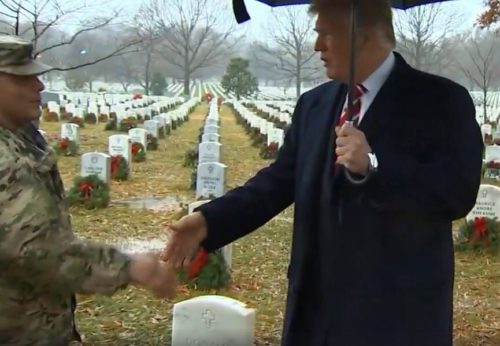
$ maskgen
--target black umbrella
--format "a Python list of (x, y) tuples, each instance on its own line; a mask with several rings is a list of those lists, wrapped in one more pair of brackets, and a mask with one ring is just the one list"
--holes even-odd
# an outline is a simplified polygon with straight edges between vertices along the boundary
[[(353, 111), (353, 94), (354, 86), (355, 64), (356, 57), (354, 48), (356, 43), (356, 37), (355, 33), (356, 29), (357, 9), (360, 1), (372, 1), (370, 0), (351, 0), (352, 4), (351, 9), (351, 43), (350, 66), (350, 72), (348, 88), (348, 101), (349, 119), (352, 119)], [(447, 1), (450, 0), (390, 0), (392, 7), (399, 9), (407, 9), (416, 6)], [(237, 22), (240, 23), (244, 22), (250, 19), (243, 0), (233, 0), (233, 7)], [(311, 3), (311, 0), (256, 0), (258, 1), (274, 7), (280, 6), (293, 5), (307, 4)]]

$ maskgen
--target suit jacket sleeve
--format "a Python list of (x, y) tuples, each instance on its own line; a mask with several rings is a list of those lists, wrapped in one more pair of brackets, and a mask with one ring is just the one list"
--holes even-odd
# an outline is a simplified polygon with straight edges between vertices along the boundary
[[(384, 152), (376, 153), (379, 163), (378, 172), (367, 182), (371, 200), (377, 201), (376, 206), (387, 210), (409, 212), (438, 217), (448, 220), (452, 220), (464, 217), (473, 207), (476, 200), (481, 178), (481, 174), (483, 143), (480, 130), (475, 118), (475, 108), (469, 93), (464, 88), (454, 85), (446, 90), (443, 101), (443, 113), (436, 115), (446, 122), (440, 134), (440, 138), (435, 139), (436, 146), (429, 150), (435, 150), (436, 154), (430, 162), (422, 163), (411, 155), (395, 154)], [(429, 124), (429, 126), (440, 126), (435, 124)]]
[(286, 134), (284, 143), (280, 150), (276, 161), (269, 166), (261, 170), (252, 178), (242, 186), (234, 189), (222, 196), (196, 209), (204, 215), (208, 226), (208, 236), (202, 245), (207, 251), (212, 251), (230, 243), (235, 240), (251, 232), (264, 224), (294, 202), (294, 194), (295, 170), (298, 141), (298, 118), (302, 111), (302, 96), (298, 102), (293, 115), (292, 124)]

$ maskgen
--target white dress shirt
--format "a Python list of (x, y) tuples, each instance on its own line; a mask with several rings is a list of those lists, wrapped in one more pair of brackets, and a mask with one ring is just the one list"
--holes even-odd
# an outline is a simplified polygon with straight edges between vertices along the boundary
[[(358, 124), (361, 123), (364, 116), (373, 102), (380, 89), (387, 79), (395, 65), (395, 57), (392, 50), (385, 60), (366, 80), (361, 83), (367, 90), (361, 97), (361, 106)], [(347, 107), (347, 96), (346, 98), (345, 107)]]

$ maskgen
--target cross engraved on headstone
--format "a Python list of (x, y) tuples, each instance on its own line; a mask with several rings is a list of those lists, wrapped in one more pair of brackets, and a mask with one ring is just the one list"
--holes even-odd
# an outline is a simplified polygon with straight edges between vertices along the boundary
[(204, 313), (202, 313), (202, 318), (205, 322), (205, 324), (207, 328), (211, 328), (212, 326), (212, 322), (216, 321), (215, 320), (215, 316), (210, 309), (206, 309)]
[(208, 165), (208, 170), (209, 174), (212, 174), (214, 170), (214, 168), (211, 164), (209, 167)]
[(488, 193), (488, 191), (487, 190), (483, 190), (482, 193), (482, 197), (485, 198), (487, 197)]

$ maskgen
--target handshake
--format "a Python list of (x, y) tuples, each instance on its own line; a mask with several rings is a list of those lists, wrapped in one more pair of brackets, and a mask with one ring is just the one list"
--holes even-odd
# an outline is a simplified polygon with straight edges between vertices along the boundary
[(173, 297), (177, 283), (176, 276), (176, 271), (182, 268), (187, 268), (199, 250), (201, 242), (207, 237), (207, 227), (205, 219), (201, 213), (197, 212), (184, 217), (172, 225), (168, 227), (169, 240), (163, 253), (159, 254), (152, 254), (152, 253), (132, 255), (129, 271), (131, 284), (145, 288), (159, 298), (169, 299)]

